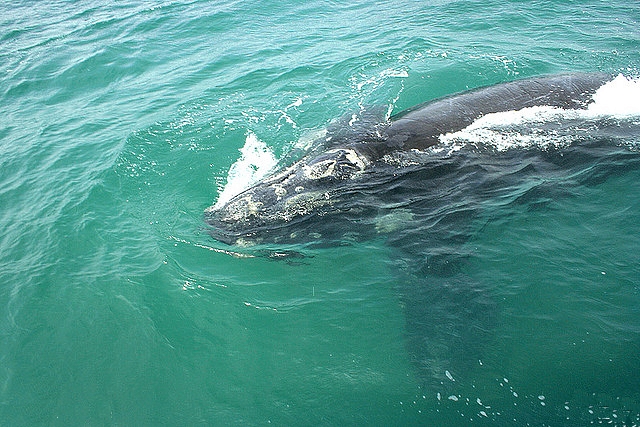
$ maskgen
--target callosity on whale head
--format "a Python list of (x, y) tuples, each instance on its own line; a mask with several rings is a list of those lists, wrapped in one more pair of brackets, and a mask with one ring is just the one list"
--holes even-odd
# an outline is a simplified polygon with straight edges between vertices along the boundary
[(339, 210), (337, 195), (347, 183), (361, 176), (369, 164), (368, 160), (352, 147), (332, 149), (310, 158), (304, 158), (286, 169), (261, 181), (237, 195), (221, 206), (213, 206), (205, 211), (206, 222), (212, 227), (210, 231), (214, 238), (228, 244), (244, 245), (252, 243), (288, 241), (295, 237), (289, 230), (290, 225), (306, 220), (310, 217), (320, 215)]

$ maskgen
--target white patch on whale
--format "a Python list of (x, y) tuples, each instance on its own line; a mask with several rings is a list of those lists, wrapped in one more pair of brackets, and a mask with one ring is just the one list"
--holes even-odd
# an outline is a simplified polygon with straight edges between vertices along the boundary
[[(325, 160), (302, 167), (306, 178), (314, 180), (330, 177), (335, 175), (335, 169), (338, 164), (337, 156), (333, 156)], [(355, 177), (363, 171), (369, 163), (368, 159), (360, 155), (354, 149), (340, 148), (327, 151), (326, 154), (331, 155), (329, 154), (343, 153), (346, 158), (357, 170), (350, 178)]]

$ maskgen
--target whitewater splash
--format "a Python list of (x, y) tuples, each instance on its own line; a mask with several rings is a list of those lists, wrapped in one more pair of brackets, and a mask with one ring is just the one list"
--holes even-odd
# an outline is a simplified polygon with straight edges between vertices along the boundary
[(226, 184), (222, 190), (215, 204), (212, 209), (222, 206), (235, 196), (250, 186), (264, 177), (275, 168), (278, 162), (276, 157), (271, 149), (253, 133), (249, 133), (246, 138), (244, 146), (240, 149), (241, 157), (231, 166), (227, 176)]
[(629, 78), (619, 74), (615, 79), (607, 83), (597, 90), (593, 97), (594, 102), (590, 104), (587, 110), (587, 115), (596, 116), (612, 115), (618, 117), (636, 117), (640, 116), (640, 78)]

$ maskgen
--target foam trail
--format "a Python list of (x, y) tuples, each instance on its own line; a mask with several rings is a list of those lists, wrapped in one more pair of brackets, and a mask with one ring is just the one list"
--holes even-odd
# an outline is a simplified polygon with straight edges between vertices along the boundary
[(240, 150), (241, 156), (230, 168), (227, 177), (227, 182), (220, 194), (213, 208), (213, 210), (227, 203), (230, 199), (261, 179), (272, 170), (277, 164), (277, 160), (274, 154), (264, 142), (259, 140), (253, 133), (249, 133), (246, 138), (245, 144)]

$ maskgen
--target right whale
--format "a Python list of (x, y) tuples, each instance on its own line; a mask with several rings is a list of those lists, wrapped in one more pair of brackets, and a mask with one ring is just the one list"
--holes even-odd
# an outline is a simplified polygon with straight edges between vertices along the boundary
[[(477, 89), (422, 104), (381, 121), (361, 119), (338, 122), (305, 155), (223, 203), (207, 208), (205, 218), (215, 239), (257, 254), (271, 253), (282, 259), (315, 246), (346, 245), (379, 238), (391, 249), (389, 264), (396, 275), (396, 286), (405, 315), (408, 353), (424, 386), (443, 391), (473, 380), (471, 370), (476, 367), (492, 339), (499, 313), (490, 283), (479, 283), (464, 270), (475, 251), (469, 243), (486, 223), (525, 209), (543, 209), (559, 197), (572, 194), (576, 187), (595, 184), (622, 169), (640, 166), (638, 151), (620, 144), (620, 132), (631, 132), (631, 140), (638, 141), (640, 126), (635, 119), (627, 123), (604, 116), (585, 114), (598, 90), (615, 77), (605, 74), (573, 74), (525, 79)], [(556, 107), (553, 118), (534, 123), (536, 137), (543, 143), (499, 149), (489, 143), (461, 142), (455, 150), (442, 140), (444, 135), (466, 129), (478, 119), (492, 114), (542, 106)], [(528, 132), (529, 122), (496, 129), (511, 136)]]
[[(354, 222), (359, 222), (356, 207), (365, 208), (370, 205), (367, 195), (388, 193), (385, 187), (392, 188), (390, 180), (417, 168), (389, 168), (389, 163), (406, 153), (418, 150), (422, 151), (438, 145), (443, 135), (464, 129), (479, 118), (488, 114), (539, 106), (559, 107), (566, 110), (583, 109), (590, 103), (596, 90), (612, 79), (610, 74), (572, 74), (530, 78), (472, 90), (425, 103), (402, 112), (381, 123), (360, 123), (356, 120), (336, 126), (327, 138), (318, 140), (307, 156), (258, 182), (226, 202), (212, 206), (205, 211), (205, 219), (214, 238), (225, 243), (245, 245), (260, 243), (298, 243), (335, 235), (331, 221), (355, 213)], [(437, 171), (448, 162), (445, 158), (442, 165), (437, 165), (438, 157), (420, 159), (418, 168), (428, 173), (435, 166)]]

